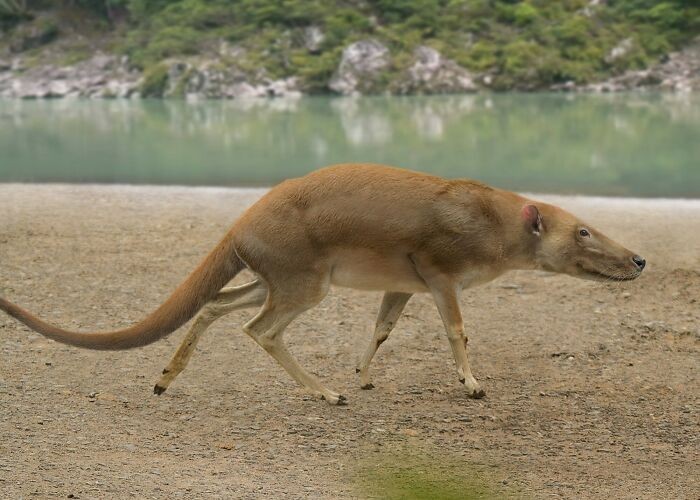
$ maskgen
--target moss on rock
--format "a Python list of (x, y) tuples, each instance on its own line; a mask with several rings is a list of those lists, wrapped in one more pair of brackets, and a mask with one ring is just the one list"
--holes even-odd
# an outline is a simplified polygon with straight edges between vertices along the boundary
[(168, 84), (168, 65), (161, 63), (149, 68), (144, 72), (144, 76), (140, 88), (140, 92), (143, 97), (162, 97)]

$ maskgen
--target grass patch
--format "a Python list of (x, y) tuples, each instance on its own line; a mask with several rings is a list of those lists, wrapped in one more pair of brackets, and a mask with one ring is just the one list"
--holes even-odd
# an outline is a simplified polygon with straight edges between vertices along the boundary
[(360, 468), (356, 473), (356, 484), (360, 496), (393, 500), (460, 500), (513, 498), (518, 493), (493, 477), (495, 469), (491, 468), (486, 472), (458, 458), (444, 455), (436, 456), (419, 453), (415, 450), (404, 450), (397, 454), (384, 454), (372, 459), (371, 463)]
[(58, 63), (63, 66), (71, 66), (81, 62), (89, 59), (92, 55), (92, 50), (87, 47), (82, 47), (78, 48), (75, 48), (65, 51), (62, 55)]

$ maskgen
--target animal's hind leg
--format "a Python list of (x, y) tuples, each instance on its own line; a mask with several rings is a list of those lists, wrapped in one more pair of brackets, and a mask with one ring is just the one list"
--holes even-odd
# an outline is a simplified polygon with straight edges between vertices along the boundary
[(187, 365), (201, 336), (212, 323), (222, 316), (235, 310), (260, 306), (265, 302), (267, 295), (267, 287), (261, 282), (257, 280), (240, 286), (223, 288), (218, 295), (200, 311), (175, 354), (167, 366), (163, 371), (160, 379), (154, 388), (154, 393), (159, 395), (163, 393), (172, 382)]
[(289, 374), (296, 381), (307, 390), (334, 405), (345, 404), (345, 397), (323, 386), (319, 380), (300, 366), (296, 360), (289, 352), (283, 341), (283, 333), (287, 326), (301, 313), (318, 303), (326, 293), (328, 286), (319, 293), (311, 292), (307, 289), (308, 283), (304, 283), (293, 294), (285, 295), (271, 291), (266, 304), (257, 316), (244, 326), (244, 331), (248, 334), (272, 356)]
[(371, 341), (361, 360), (360, 364), (356, 371), (360, 374), (361, 389), (370, 389), (374, 388), (369, 376), (369, 366), (378, 348), (388, 337), (395, 325), (412, 294), (396, 292), (385, 292), (377, 318), (375, 330)]

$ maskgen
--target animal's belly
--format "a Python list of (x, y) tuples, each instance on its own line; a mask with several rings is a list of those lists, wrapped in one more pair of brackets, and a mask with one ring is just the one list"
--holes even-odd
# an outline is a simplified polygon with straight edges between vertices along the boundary
[(335, 252), (331, 277), (331, 283), (338, 286), (367, 290), (376, 290), (415, 293), (428, 291), (425, 285), (416, 272), (414, 267), (408, 256), (402, 255), (384, 256), (368, 250), (341, 250)]

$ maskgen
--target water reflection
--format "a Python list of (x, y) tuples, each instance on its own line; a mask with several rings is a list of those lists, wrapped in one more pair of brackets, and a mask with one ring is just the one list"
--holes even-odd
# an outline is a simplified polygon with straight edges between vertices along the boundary
[(390, 142), (392, 138), (392, 127), (388, 114), (380, 109), (360, 106), (364, 102), (357, 98), (342, 98), (331, 101), (331, 108), (337, 113), (344, 132), (346, 141), (350, 144), (358, 146), (365, 145), (381, 145)]
[(395, 164), (451, 176), (474, 177), (509, 188), (522, 190), (656, 196), (700, 196), (700, 140), (700, 100), (692, 94), (558, 95), (486, 94), (480, 95), (432, 97), (306, 98), (299, 99), (208, 101), (142, 101), (114, 100), (0, 101), (0, 181), (114, 182), (249, 185), (270, 184), (329, 163), (352, 161), (373, 161)]

